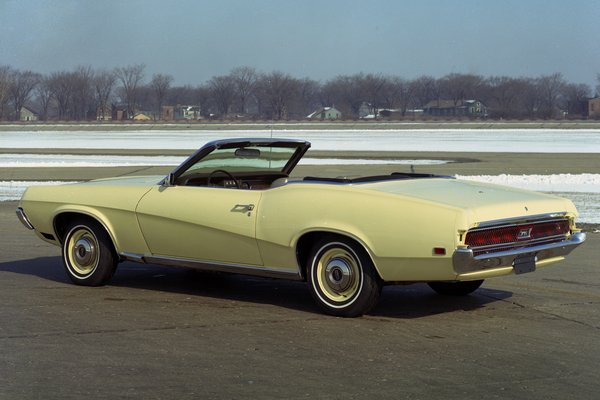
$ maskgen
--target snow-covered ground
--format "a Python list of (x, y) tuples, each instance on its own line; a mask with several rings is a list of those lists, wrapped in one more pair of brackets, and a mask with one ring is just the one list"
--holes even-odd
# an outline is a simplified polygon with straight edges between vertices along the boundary
[(486, 152), (596, 153), (600, 153), (600, 130), (588, 129), (447, 129), (367, 130), (326, 130), (322, 131), (295, 129), (277, 130), (271, 131), (267, 128), (263, 130), (235, 130), (201, 131), (180, 130), (166, 131), (155, 130), (101, 132), (91, 131), (8, 131), (0, 132), (0, 148), (67, 148), (76, 149), (197, 149), (207, 142), (221, 138), (252, 137), (266, 138), (272, 137), (301, 139), (311, 141), (313, 149), (320, 150), (407, 151)]
[[(127, 156), (105, 155), (79, 155), (57, 154), (0, 154), (0, 168), (41, 167), (105, 167), (128, 166), (177, 166), (186, 159), (186, 157), (174, 156)], [(448, 161), (423, 159), (415, 160), (407, 159), (403, 160), (385, 159), (348, 159), (326, 158), (309, 158), (301, 159), (301, 164), (306, 165), (359, 165), (374, 164), (381, 165), (385, 164), (404, 165), (429, 165), (444, 164)]]
[(591, 193), (595, 193), (600, 194), (600, 174), (585, 174), (563, 174), (541, 175), (510, 175), (504, 174), (498, 175), (456, 176), (456, 178), (497, 184), (525, 189), (537, 191), (550, 192)]

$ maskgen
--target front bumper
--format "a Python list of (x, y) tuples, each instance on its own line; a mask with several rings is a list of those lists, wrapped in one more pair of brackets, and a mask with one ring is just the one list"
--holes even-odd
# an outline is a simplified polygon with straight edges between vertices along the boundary
[(31, 223), (21, 207), (19, 207), (16, 209), (16, 213), (18, 218), (23, 225), (29, 229), (32, 230), (34, 229), (33, 225)]
[(484, 271), (495, 268), (512, 266), (517, 258), (522, 255), (529, 254), (534, 254), (537, 261), (564, 256), (568, 254), (578, 246), (584, 242), (586, 238), (586, 234), (582, 232), (576, 232), (571, 235), (569, 239), (558, 242), (522, 248), (475, 256), (472, 250), (468, 248), (459, 248), (454, 252), (452, 260), (454, 269), (457, 274), (461, 274)]

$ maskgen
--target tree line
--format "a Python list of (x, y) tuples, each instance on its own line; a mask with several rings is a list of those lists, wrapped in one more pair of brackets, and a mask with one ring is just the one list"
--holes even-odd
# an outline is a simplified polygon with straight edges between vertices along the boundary
[(202, 116), (208, 118), (302, 119), (320, 107), (334, 106), (342, 112), (344, 118), (358, 118), (361, 108), (367, 107), (371, 114), (377, 115), (377, 109), (394, 110), (397, 117), (402, 118), (436, 100), (445, 100), (457, 105), (466, 100), (475, 99), (487, 105), (489, 117), (498, 119), (521, 118), (529, 119), (562, 117), (566, 115), (576, 118), (586, 115), (588, 98), (600, 95), (600, 73), (597, 77), (598, 85), (593, 89), (590, 85), (567, 82), (561, 73), (532, 77), (484, 76), (473, 74), (452, 73), (439, 78), (424, 76), (413, 79), (369, 73), (343, 75), (321, 82), (308, 78), (297, 78), (280, 71), (265, 73), (250, 67), (237, 67), (225, 75), (214, 76), (203, 84), (174, 86), (174, 78), (171, 74), (156, 73), (147, 79), (144, 64), (134, 64), (109, 70), (95, 69), (90, 66), (79, 66), (69, 71), (59, 71), (44, 75), (31, 71), (0, 65), (0, 120), (20, 120), (24, 106), (36, 112), (40, 120), (94, 120), (118, 106), (123, 109), (127, 118), (132, 118), (138, 111), (150, 112), (155, 119), (162, 119), (165, 105), (191, 105), (199, 107)]

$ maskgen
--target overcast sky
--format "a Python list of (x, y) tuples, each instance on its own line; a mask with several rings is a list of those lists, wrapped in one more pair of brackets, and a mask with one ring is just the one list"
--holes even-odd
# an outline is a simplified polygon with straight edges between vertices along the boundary
[(227, 74), (235, 66), (250, 66), (265, 72), (279, 70), (296, 76), (324, 80), (342, 74), (369, 72), (399, 75), (410, 79), (425, 74), (440, 77), (449, 73), (474, 73), (484, 75), (533, 76), (561, 72), (569, 82), (594, 84), (600, 69), (600, 0), (410, 0), (351, 0), (303, 1), (275, 0), (0, 0), (0, 63), (43, 73), (71, 69), (78, 65), (90, 65), (95, 68), (110, 68), (140, 63), (146, 64), (146, 74), (167, 73), (174, 76), (176, 84), (200, 84), (215, 75)]

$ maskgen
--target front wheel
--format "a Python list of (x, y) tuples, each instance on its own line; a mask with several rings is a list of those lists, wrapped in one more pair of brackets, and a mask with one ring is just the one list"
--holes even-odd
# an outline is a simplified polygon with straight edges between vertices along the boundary
[(332, 237), (321, 240), (313, 247), (308, 262), (307, 271), (309, 288), (313, 297), (321, 308), (328, 314), (345, 317), (356, 317), (368, 312), (378, 301), (381, 291), (382, 283), (376, 271), (370, 258), (364, 249), (358, 245), (346, 239)]
[(83, 221), (75, 221), (68, 226), (67, 231), (62, 247), (63, 260), (66, 271), (72, 282), (79, 285), (90, 286), (98, 286), (106, 284), (113, 276), (117, 266), (118, 259), (113, 248), (112, 242), (107, 232), (99, 223), (89, 220)]
[(446, 282), (428, 282), (429, 287), (439, 294), (453, 296), (464, 296), (469, 294), (473, 292), (479, 288), (482, 284), (484, 280), (477, 280), (473, 281)]

